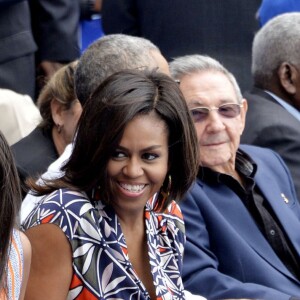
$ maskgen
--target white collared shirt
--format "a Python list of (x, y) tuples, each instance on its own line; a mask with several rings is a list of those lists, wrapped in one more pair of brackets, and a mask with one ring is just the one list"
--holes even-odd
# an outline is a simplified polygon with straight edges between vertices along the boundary
[[(70, 157), (73, 149), (73, 144), (68, 144), (61, 156), (49, 166), (46, 172), (42, 175), (38, 181), (42, 184), (44, 178), (45, 179), (53, 179), (61, 177), (63, 174), (61, 170), (61, 168), (67, 161)], [(26, 218), (39, 202), (43, 197), (44, 196), (36, 196), (29, 192), (24, 199), (22, 203), (20, 216), (21, 218), (21, 223), (23, 223), (24, 222)]]

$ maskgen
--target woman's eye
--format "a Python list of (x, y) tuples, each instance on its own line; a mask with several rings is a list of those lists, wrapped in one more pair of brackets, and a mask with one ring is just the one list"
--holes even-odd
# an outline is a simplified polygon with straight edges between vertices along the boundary
[(159, 155), (152, 153), (147, 153), (143, 154), (142, 158), (146, 160), (153, 160), (157, 158), (158, 156), (159, 158)]
[(124, 152), (116, 150), (113, 154), (112, 157), (115, 158), (122, 158), (126, 156)]

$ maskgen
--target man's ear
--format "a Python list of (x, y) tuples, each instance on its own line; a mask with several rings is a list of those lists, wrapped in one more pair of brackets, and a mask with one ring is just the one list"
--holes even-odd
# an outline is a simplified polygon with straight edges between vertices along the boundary
[(246, 115), (248, 108), (248, 103), (246, 99), (244, 99), (246, 98), (242, 99), (243, 106), (241, 108), (241, 117), (240, 130), (240, 134), (242, 134), (244, 130), (245, 126), (246, 119)]
[(298, 71), (293, 65), (287, 62), (283, 62), (278, 69), (278, 71), (277, 72), (280, 83), (284, 90), (289, 94), (294, 95), (296, 92), (296, 88), (295, 84), (297, 76), (299, 76)]

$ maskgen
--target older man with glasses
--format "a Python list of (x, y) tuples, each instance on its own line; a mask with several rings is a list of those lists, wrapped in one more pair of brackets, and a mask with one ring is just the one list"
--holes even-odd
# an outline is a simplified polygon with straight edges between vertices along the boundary
[(184, 259), (184, 272), (183, 277), (186, 289), (194, 293), (203, 295), (209, 299), (247, 298), (256, 299), (300, 299), (300, 206), (296, 198), (294, 186), (288, 169), (279, 155), (269, 149), (246, 145), (240, 145), (240, 137), (244, 129), (247, 107), (247, 101), (243, 99), (238, 85), (233, 75), (218, 62), (210, 57), (198, 55), (178, 57), (170, 65), (172, 76), (180, 82), (180, 86), (190, 109), (197, 133), (200, 152), (199, 161), (199, 171), (197, 181), (181, 205), (186, 225), (187, 240)]

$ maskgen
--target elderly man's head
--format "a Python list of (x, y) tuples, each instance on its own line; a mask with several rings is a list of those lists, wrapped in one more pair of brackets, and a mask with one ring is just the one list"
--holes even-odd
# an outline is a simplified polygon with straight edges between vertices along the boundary
[(173, 77), (180, 81), (180, 87), (190, 109), (193, 117), (197, 133), (200, 151), (200, 165), (207, 167), (222, 173), (231, 173), (235, 168), (235, 162), (236, 152), (239, 146), (240, 138), (244, 128), (247, 103), (242, 97), (240, 90), (234, 77), (218, 62), (210, 57), (198, 55), (189, 55), (175, 59), (170, 65), (170, 70)]
[(300, 110), (300, 55), (299, 51), (300, 47), (300, 12), (286, 13), (274, 18), (265, 24), (257, 33), (254, 39), (252, 49), (252, 73), (255, 86), (262, 89), (271, 91), (282, 99)]
[(80, 58), (75, 75), (75, 85), (77, 97), (81, 103), (83, 105), (95, 89), (99, 85), (109, 76), (116, 72), (126, 69), (157, 69), (164, 73), (169, 74), (169, 69), (167, 61), (162, 55), (158, 47), (148, 40), (140, 37), (136, 37), (122, 34), (114, 34), (110, 35), (107, 35), (97, 40), (88, 47)]

